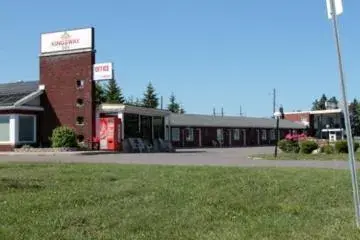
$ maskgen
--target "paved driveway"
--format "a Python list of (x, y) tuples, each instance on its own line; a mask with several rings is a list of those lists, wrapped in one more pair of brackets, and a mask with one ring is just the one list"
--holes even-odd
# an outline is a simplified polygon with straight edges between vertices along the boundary
[(51, 155), (41, 155), (41, 156), (33, 154), (28, 155), (0, 156), (0, 162), (39, 162), (88, 163), (108, 163), (131, 164), (151, 164), (174, 165), (207, 165), (228, 166), (251, 167), (304, 167), (321, 168), (344, 169), (348, 169), (347, 161), (309, 161), (291, 160), (287, 161), (281, 160), (253, 160), (248, 157), (253, 154), (272, 153), (274, 148), (272, 147), (250, 147), (248, 148), (235, 148), (213, 149), (179, 150), (175, 153), (153, 153), (131, 154), (110, 154), (88, 155), (59, 154)]

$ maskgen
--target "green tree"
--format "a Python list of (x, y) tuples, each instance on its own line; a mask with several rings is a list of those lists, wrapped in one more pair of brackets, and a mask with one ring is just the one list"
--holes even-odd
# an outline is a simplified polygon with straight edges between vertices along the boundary
[(148, 84), (142, 100), (143, 106), (143, 107), (152, 108), (157, 108), (159, 105), (159, 100), (155, 91), (155, 89), (150, 81), (149, 84)]
[(131, 96), (127, 98), (125, 102), (126, 105), (135, 106), (141, 107), (142, 105), (142, 101), (138, 98), (134, 99), (134, 98), (135, 97)]
[(358, 99), (354, 99), (353, 102), (350, 103), (349, 108), (350, 119), (352, 132), (354, 136), (359, 136), (360, 134), (360, 103), (356, 100)]
[(338, 101), (336, 97), (334, 96), (332, 97), (327, 101), (333, 103), (337, 105), (338, 103)]
[(104, 103), (106, 101), (105, 92), (105, 91), (102, 85), (101, 84), (96, 82), (95, 85), (95, 103), (98, 105)]
[(119, 87), (114, 79), (110, 80), (109, 80), (106, 86), (105, 93), (106, 104), (107, 103), (121, 103), (121, 104), (125, 103), (125, 99), (124, 98), (120, 87)]
[(168, 105), (168, 110), (174, 113), (180, 113), (180, 104), (176, 102), (176, 98), (174, 94), (175, 93), (172, 93), (169, 99), (170, 103)]
[(312, 110), (325, 110), (326, 108), (326, 106), (327, 98), (325, 94), (323, 94), (319, 100), (316, 99), (313, 103)]

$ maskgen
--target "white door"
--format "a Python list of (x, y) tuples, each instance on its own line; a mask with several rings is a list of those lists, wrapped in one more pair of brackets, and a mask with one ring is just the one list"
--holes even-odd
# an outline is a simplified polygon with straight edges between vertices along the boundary
[(336, 133), (330, 133), (329, 136), (329, 141), (331, 142), (335, 142), (337, 138), (336, 135)]

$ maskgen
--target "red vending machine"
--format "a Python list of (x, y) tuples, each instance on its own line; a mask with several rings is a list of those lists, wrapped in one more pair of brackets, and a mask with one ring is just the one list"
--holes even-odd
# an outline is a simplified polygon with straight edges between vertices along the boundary
[(100, 128), (99, 139), (100, 149), (102, 150), (119, 151), (121, 147), (120, 145), (121, 135), (121, 120), (116, 117), (101, 117), (100, 120)]

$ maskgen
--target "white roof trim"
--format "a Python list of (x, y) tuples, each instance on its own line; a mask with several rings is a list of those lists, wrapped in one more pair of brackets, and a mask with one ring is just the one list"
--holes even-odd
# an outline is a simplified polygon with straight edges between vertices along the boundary
[(98, 108), (98, 112), (101, 113), (127, 113), (144, 115), (149, 116), (166, 116), (171, 114), (171, 112), (169, 111), (157, 109), (148, 108), (132, 106), (121, 104), (101, 104)]
[(319, 110), (309, 111), (305, 111), (291, 112), (287, 112), (283, 113), (286, 115), (295, 114), (323, 114), (338, 113), (342, 112), (342, 109), (338, 108), (338, 109)]
[(29, 102), (39, 96), (43, 93), (43, 90), (41, 89), (38, 90), (24, 97), (13, 104), (14, 107), (18, 107), (24, 105), (25, 103)]
[(31, 106), (0, 106), (0, 111), (3, 110), (19, 110), (36, 111), (42, 111), (44, 110), (43, 107)]

